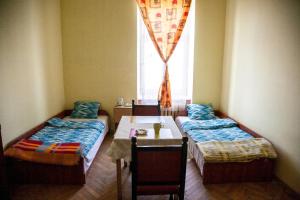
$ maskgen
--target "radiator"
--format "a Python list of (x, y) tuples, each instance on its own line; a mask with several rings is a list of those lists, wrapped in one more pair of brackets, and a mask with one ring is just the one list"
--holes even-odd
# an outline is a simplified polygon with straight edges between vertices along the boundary
[(161, 111), (161, 115), (164, 116), (172, 116), (174, 120), (177, 116), (186, 116), (185, 105), (176, 105), (169, 108), (162, 108)]
[[(191, 100), (176, 100), (178, 101), (173, 101), (172, 104), (173, 104), (171, 108), (162, 108), (161, 106), (161, 115), (164, 116), (172, 116), (174, 120), (178, 116), (186, 116), (187, 114), (185, 109), (186, 105), (191, 103)], [(141, 104), (156, 104), (157, 101), (155, 100), (138, 100), (138, 103)]]

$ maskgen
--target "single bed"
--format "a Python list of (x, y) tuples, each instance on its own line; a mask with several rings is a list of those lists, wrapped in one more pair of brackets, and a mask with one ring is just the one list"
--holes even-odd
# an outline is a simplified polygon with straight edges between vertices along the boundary
[[(256, 159), (252, 161), (248, 162), (227, 162), (217, 163), (205, 162), (198, 146), (197, 145), (198, 142), (204, 142), (212, 140), (221, 140), (230, 141), (251, 138), (255, 138), (262, 137), (257, 134), (244, 126), (237, 123), (237, 127), (230, 127), (223, 129), (207, 130), (189, 131), (189, 134), (183, 131), (182, 126), (184, 123), (191, 120), (188, 116), (180, 116), (175, 119), (176, 123), (183, 135), (186, 135), (189, 139), (189, 143), (188, 145), (189, 151), (192, 155), (202, 175), (204, 184), (211, 183), (239, 182), (246, 181), (268, 181), (273, 178), (273, 174), (275, 161), (274, 159), (264, 158)], [(221, 118), (228, 117), (223, 114), (217, 113)]]
[[(68, 166), (49, 164), (45, 164), (26, 161), (9, 157), (7, 157), (10, 180), (14, 183), (35, 183), (58, 184), (85, 184), (85, 178), (102, 143), (106, 135), (109, 131), (109, 118), (107, 112), (100, 109), (98, 118), (93, 120), (101, 121), (104, 126), (105, 127), (98, 132), (91, 133), (91, 137), (86, 137), (84, 130), (80, 132), (75, 132), (72, 134), (78, 134), (78, 137), (69, 137), (70, 133), (61, 132), (59, 137), (57, 134), (52, 134), (52, 138), (50, 133), (55, 133), (55, 129), (52, 127), (46, 126), (46, 122), (27, 132), (10, 143), (7, 147), (11, 146), (20, 140), (26, 138), (26, 139), (35, 140), (52, 143), (77, 142), (80, 140), (84, 147), (78, 164), (72, 166)], [(74, 119), (69, 117), (71, 110), (66, 110), (53, 117), (61, 118), (65, 121), (87, 121), (92, 119)]]

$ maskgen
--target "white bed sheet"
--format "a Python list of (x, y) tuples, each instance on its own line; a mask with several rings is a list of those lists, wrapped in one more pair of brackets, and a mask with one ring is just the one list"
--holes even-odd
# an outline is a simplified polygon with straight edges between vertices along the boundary
[(66, 116), (64, 119), (64, 120), (73, 121), (83, 121), (98, 120), (104, 123), (105, 127), (104, 133), (100, 135), (93, 146), (90, 150), (85, 158), (84, 163), (84, 171), (87, 172), (87, 171), (91, 165), (102, 143), (105, 137), (109, 130), (109, 123), (108, 116), (103, 115), (99, 115), (97, 119), (79, 119), (71, 118), (70, 116)]
[(196, 144), (196, 143), (189, 135), (185, 133), (181, 127), (184, 122), (192, 120), (189, 117), (185, 116), (180, 116), (176, 118), (175, 121), (178, 127), (182, 134), (188, 137), (188, 145), (189, 153), (195, 160), (197, 165), (200, 170), (201, 174), (203, 174), (203, 170), (204, 160), (201, 152)]

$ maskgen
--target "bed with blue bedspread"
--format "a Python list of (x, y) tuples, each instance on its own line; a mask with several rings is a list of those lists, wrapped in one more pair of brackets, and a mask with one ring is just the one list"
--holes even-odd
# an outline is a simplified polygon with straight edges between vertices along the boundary
[(47, 126), (36, 133), (28, 139), (41, 141), (45, 143), (73, 143), (71, 142), (77, 143), (77, 142), (81, 144), (82, 155), (86, 158), (89, 152), (99, 137), (104, 134), (105, 128), (105, 124), (101, 121), (66, 121), (62, 119), (58, 118), (53, 118), (47, 121)]
[(276, 153), (270, 143), (263, 138), (256, 138), (251, 134), (241, 129), (235, 121), (229, 118), (220, 118), (216, 117), (209, 119), (202, 120), (192, 119), (187, 116), (180, 116), (176, 118), (176, 123), (182, 133), (187, 135), (189, 138), (189, 151), (192, 155), (202, 175), (203, 183), (220, 183), (231, 182), (268, 180), (272, 179), (274, 167), (274, 161), (276, 157)]
[(231, 141), (248, 139), (253, 138), (253, 136), (244, 131), (237, 127), (237, 123), (234, 121), (230, 119), (223, 119), (215, 118), (217, 119), (203, 120), (190, 120), (186, 121), (183, 123), (181, 125), (182, 130), (186, 133), (196, 142), (219, 141)]
[[(55, 116), (51, 119), (35, 127), (24, 134), (21, 139), (16, 140), (10, 147), (14, 147), (19, 141), (33, 141), (28, 145), (34, 144), (34, 140), (44, 147), (55, 147), (59, 145), (60, 149), (54, 148), (55, 152), (65, 147), (65, 144), (68, 144), (68, 149), (79, 143), (80, 147), (79, 161), (75, 165), (59, 164), (57, 161), (47, 163), (45, 158), (46, 154), (56, 154), (53, 150), (47, 149), (41, 154), (44, 162), (37, 161), (12, 157), (6, 157), (8, 165), (10, 166), (8, 176), (13, 183), (51, 184), (84, 184), (86, 181), (86, 175), (105, 137), (109, 130), (109, 120), (108, 113), (103, 110), (98, 110), (98, 115), (93, 118), (75, 118), (71, 117), (72, 110), (65, 110)], [(53, 157), (62, 159), (63, 160), (73, 156), (73, 154), (65, 154), (59, 153), (63, 156), (53, 155), (50, 159), (53, 161)], [(28, 152), (32, 155), (40, 152), (40, 148), (37, 148), (38, 152), (35, 150)], [(64, 153), (67, 150), (63, 149)]]

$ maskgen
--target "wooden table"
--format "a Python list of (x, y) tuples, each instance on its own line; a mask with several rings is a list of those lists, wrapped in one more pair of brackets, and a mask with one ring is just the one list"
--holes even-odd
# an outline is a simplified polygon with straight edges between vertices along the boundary
[[(122, 199), (121, 161), (122, 159), (126, 161), (131, 161), (131, 143), (130, 132), (140, 128), (147, 129), (148, 133), (147, 136), (138, 136), (137, 139), (139, 145), (177, 145), (182, 143), (182, 136), (172, 117), (170, 116), (123, 116), (121, 119), (117, 129), (112, 143), (107, 152), (109, 156), (111, 156), (112, 160), (116, 162), (117, 178), (118, 199)], [(161, 123), (164, 127), (160, 130), (160, 134), (158, 138), (155, 138), (153, 126), (153, 123)]]

